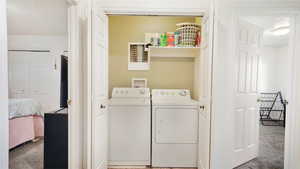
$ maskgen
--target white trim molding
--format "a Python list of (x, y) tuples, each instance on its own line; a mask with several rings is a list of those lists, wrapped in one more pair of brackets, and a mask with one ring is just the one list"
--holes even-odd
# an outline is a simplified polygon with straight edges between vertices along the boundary
[(266, 1), (260, 2), (258, 1), (254, 2), (250, 0), (242, 2), (240, 1), (235, 1), (231, 4), (235, 4), (232, 6), (240, 8), (249, 9), (249, 8), (263, 10), (263, 9), (267, 9), (267, 10), (271, 8), (274, 9), (287, 9), (297, 11), (300, 7), (300, 2), (298, 1), (292, 0), (294, 1), (289, 0), (282, 2), (284, 1), (278, 2), (280, 1), (275, 2), (275, 1), (270, 2)]
[(191, 9), (187, 10), (183, 9), (167, 9), (163, 8), (147, 9), (138, 9), (120, 8), (104, 8), (104, 13), (108, 15), (134, 15), (157, 16), (157, 15), (162, 16), (203, 16), (209, 12), (205, 9)]
[(8, 156), (9, 150), (9, 130), (8, 125), (9, 127), (8, 118), (8, 81), (7, 50), (7, 19), (6, 0), (0, 0), (0, 113), (0, 133), (1, 137), (0, 142), (0, 168), (3, 169), (8, 169), (9, 159), (9, 154)]
[(299, 69), (300, 62), (300, 58), (298, 57), (300, 53), (300, 16), (299, 14), (295, 16), (294, 24), (295, 26), (291, 36), (293, 37), (292, 41), (294, 41), (294, 47), (292, 51), (289, 51), (294, 55), (292, 69), (293, 67), (293, 83), (291, 84), (292, 92), (291, 100), (289, 102), (290, 110), (290, 114), (287, 114), (287, 122), (290, 126), (288, 132), (287, 130), (286, 136), (285, 143), (286, 141), (285, 152), (285, 156), (286, 154), (285, 161), (285, 169), (296, 169), (300, 168), (300, 164), (299, 160), (300, 156), (300, 143), (299, 145), (300, 139), (299, 133), (300, 131), (300, 121), (299, 123), (300, 115), (299, 113), (300, 109), (299, 103), (300, 99), (300, 92), (299, 88), (300, 82), (300, 67)]
[(80, 30), (80, 26), (79, 5), (73, 5), (68, 8), (68, 49), (69, 71), (69, 99), (71, 102), (68, 109), (69, 129), (68, 137), (69, 135), (69, 169), (83, 169), (83, 141), (84, 143), (83, 134), (83, 99), (83, 75), (82, 71), (83, 69), (82, 65), (81, 44), (80, 38), (81, 38)]

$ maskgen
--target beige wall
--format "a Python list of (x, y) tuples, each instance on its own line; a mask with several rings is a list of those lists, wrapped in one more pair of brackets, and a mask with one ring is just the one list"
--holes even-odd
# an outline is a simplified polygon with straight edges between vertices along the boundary
[(151, 58), (150, 70), (144, 71), (128, 71), (128, 42), (144, 42), (144, 33), (149, 32), (162, 32), (175, 31), (176, 27), (176, 23), (185, 22), (195, 22), (195, 18), (191, 17), (185, 17), (139, 16), (109, 16), (109, 82), (110, 94), (113, 87), (131, 87), (131, 78), (148, 78), (148, 87), (152, 88), (179, 88), (177, 89), (183, 88), (192, 90), (194, 83), (194, 60), (190, 59), (155, 59)]

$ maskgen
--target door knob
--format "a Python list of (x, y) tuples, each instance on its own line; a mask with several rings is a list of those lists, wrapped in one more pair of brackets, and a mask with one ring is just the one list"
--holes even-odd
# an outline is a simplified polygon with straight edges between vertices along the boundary
[(201, 107), (200, 105), (200, 109), (204, 110), (205, 108), (206, 107), (202, 105)]
[(102, 103), (100, 106), (101, 109), (105, 109), (106, 107), (106, 105), (105, 107)]
[(72, 100), (70, 99), (69, 100), (68, 98), (67, 103), (69, 106), (72, 104)]

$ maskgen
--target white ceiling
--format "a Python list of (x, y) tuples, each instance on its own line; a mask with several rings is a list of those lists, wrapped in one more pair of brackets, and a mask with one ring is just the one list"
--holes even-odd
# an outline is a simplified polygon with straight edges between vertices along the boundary
[[(270, 16), (261, 16), (257, 17), (246, 17), (245, 19), (249, 22), (257, 25), (263, 29), (265, 31), (272, 28), (275, 25), (283, 21), (289, 20), (290, 19), (286, 17)], [(289, 34), (281, 36), (277, 36), (270, 34), (266, 33), (265, 32), (263, 36), (263, 40), (262, 44), (266, 46), (268, 46), (279, 47), (288, 45), (289, 39)]]
[(67, 5), (65, 0), (7, 0), (8, 8), (7, 6), (8, 18), (8, 34), (13, 35), (67, 35)]

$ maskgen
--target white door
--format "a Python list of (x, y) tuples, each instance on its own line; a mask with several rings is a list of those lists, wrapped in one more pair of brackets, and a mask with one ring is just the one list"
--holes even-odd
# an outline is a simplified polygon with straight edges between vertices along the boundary
[(212, 12), (207, 16), (202, 19), (202, 29), (201, 36), (202, 34), (201, 45), (201, 54), (198, 61), (194, 62), (199, 65), (199, 71), (198, 69), (200, 79), (199, 80), (199, 88), (200, 86), (199, 95), (199, 104), (200, 102), (199, 111), (199, 121), (198, 138), (199, 142), (198, 151), (198, 169), (209, 169), (210, 167), (209, 160), (210, 162), (210, 126), (211, 94), (211, 77), (212, 55), (212, 42), (213, 16)]
[(93, 9), (92, 12), (91, 28), (92, 30), (91, 38), (92, 42), (91, 46), (92, 46), (91, 52), (92, 58), (91, 57), (92, 75), (92, 137), (92, 144), (91, 148), (92, 152), (92, 169), (107, 169), (107, 142), (108, 138), (107, 133), (107, 112), (108, 90), (108, 72), (107, 53), (108, 19), (106, 15), (99, 9)]
[(258, 96), (257, 89), (258, 74), (259, 56), (260, 58), (259, 48), (260, 30), (256, 26), (246, 22), (239, 19), (237, 26), (236, 53), (235, 62), (237, 66), (233, 67), (236, 74), (236, 81), (234, 99), (234, 167), (238, 166), (253, 159), (258, 156), (259, 136), (259, 113), (257, 101)]

